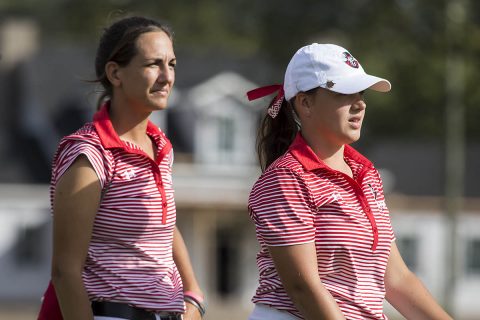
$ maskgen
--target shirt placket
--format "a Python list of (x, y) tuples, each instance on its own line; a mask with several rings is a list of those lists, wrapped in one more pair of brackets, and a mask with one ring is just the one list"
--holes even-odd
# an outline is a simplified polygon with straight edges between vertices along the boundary
[[(162, 224), (166, 224), (167, 220), (168, 203), (167, 202), (166, 194), (159, 165), (160, 164), (149, 157), (146, 153), (141, 150), (134, 149), (132, 148), (128, 148), (128, 152), (137, 154), (147, 158), (147, 161), (149, 161), (150, 167), (158, 190), (161, 196), (162, 200)], [(160, 154), (161, 153), (157, 152), (157, 161), (160, 161)]]
[[(372, 210), (364, 193), (360, 183), (356, 180), (345, 174), (341, 172), (338, 172), (343, 176), (353, 189), (356, 197), (360, 203), (361, 207), (367, 218), (371, 226), (373, 236), (373, 240), (371, 248), (372, 251), (375, 251), (377, 247), (379, 238), (377, 224)], [(364, 172), (362, 171), (357, 178), (361, 182)]]
[(162, 224), (166, 224), (167, 214), (167, 203), (166, 194), (161, 174), (159, 166), (153, 160), (149, 159), (156, 184), (159, 191), (161, 195), (162, 201)]

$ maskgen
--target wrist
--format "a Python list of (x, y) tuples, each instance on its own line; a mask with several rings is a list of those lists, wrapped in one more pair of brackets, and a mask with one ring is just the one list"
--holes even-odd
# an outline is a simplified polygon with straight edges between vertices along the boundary
[(185, 291), (184, 294), (184, 301), (191, 304), (192, 305), (197, 308), (201, 316), (203, 317), (206, 312), (206, 306), (205, 299), (202, 293), (200, 293), (193, 291)]
[(184, 296), (188, 296), (198, 301), (199, 302), (204, 303), (205, 298), (204, 297), (203, 293), (202, 293), (198, 291), (186, 290), (188, 291), (184, 291)]

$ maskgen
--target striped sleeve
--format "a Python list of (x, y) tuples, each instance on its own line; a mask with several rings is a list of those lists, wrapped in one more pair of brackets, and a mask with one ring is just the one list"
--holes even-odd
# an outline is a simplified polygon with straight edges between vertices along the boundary
[(315, 238), (314, 214), (308, 188), (303, 180), (291, 170), (283, 168), (275, 168), (263, 174), (254, 186), (250, 195), (249, 202), (249, 206), (250, 214), (256, 225), (256, 231), (268, 246), (282, 246), (300, 244), (313, 242)]
[(107, 179), (107, 172), (104, 164), (105, 162), (102, 150), (100, 150), (100, 147), (87, 141), (77, 140), (64, 140), (60, 143), (54, 162), (54, 166), (52, 174), (52, 181), (56, 184), (60, 178), (80, 155), (85, 155), (93, 168), (100, 182), (102, 188), (103, 188)]

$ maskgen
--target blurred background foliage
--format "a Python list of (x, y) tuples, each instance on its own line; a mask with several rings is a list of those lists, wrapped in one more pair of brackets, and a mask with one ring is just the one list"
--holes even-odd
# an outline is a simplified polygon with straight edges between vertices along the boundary
[[(291, 56), (299, 47), (312, 42), (333, 42), (346, 47), (366, 68), (368, 72), (388, 79), (394, 84), (391, 94), (384, 95), (371, 93), (366, 96), (373, 111), (368, 114), (365, 134), (370, 137), (434, 140), (443, 140), (445, 129), (445, 80), (448, 76), (445, 71), (447, 47), (446, 26), (447, 19), (455, 19), (455, 14), (446, 14), (446, 0), (344, 0), (330, 1), (308, 0), (267, 0), (257, 1), (235, 0), (170, 1), (148, 0), (139, 1), (129, 0), (52, 0), (46, 1), (24, 0), (0, 0), (0, 18), (7, 16), (33, 17), (41, 28), (43, 41), (84, 42), (94, 46), (103, 27), (125, 14), (139, 14), (163, 19), (171, 25), (175, 31), (176, 49), (196, 54), (222, 53), (234, 57), (271, 64), (275, 71), (267, 77), (273, 82), (281, 82), (284, 70)], [(470, 1), (467, 11), (455, 13), (466, 16), (465, 31), (453, 41), (453, 50), (457, 50), (465, 59), (466, 67), (466, 135), (468, 140), (477, 142), (480, 137), (480, 91), (477, 87), (480, 82), (480, 1)]]

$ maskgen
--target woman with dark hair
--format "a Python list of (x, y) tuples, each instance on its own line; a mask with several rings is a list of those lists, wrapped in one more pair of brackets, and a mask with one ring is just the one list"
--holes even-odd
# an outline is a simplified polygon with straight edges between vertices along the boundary
[(182, 236), (176, 226), (176, 214), (171, 175), (173, 156), (172, 146), (162, 131), (148, 120), (152, 112), (165, 109), (174, 84), (176, 59), (173, 48), (172, 32), (165, 26), (155, 21), (141, 17), (123, 18), (106, 29), (100, 41), (95, 62), (95, 68), (98, 81), (105, 89), (99, 103), (100, 107), (93, 120), (74, 133), (63, 138), (54, 157), (51, 184), (51, 197), (53, 216), (53, 235), (52, 286), (45, 300), (50, 299), (55, 290), (63, 318), (69, 319), (200, 319), (204, 313), (203, 294), (196, 280)]
[(451, 319), (435, 301), (420, 281), (405, 265), (396, 246), (388, 210), (385, 204), (382, 183), (378, 172), (371, 162), (349, 145), (359, 139), (366, 108), (363, 90), (390, 91), (391, 85), (387, 80), (366, 74), (356, 59), (344, 48), (330, 44), (313, 44), (299, 49), (292, 58), (286, 70), (284, 84), (258, 88), (247, 93), (250, 100), (278, 92), (269, 107), (258, 135), (258, 151), (263, 173), (253, 187), (249, 199), (249, 212), (254, 223), (261, 248), (257, 256), (259, 272), (259, 286), (253, 298), (255, 308), (249, 320), (284, 319), (386, 319), (383, 309), (384, 298), (408, 319)]

